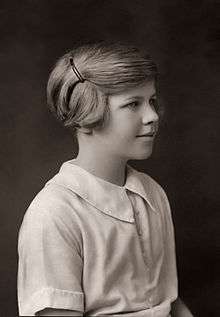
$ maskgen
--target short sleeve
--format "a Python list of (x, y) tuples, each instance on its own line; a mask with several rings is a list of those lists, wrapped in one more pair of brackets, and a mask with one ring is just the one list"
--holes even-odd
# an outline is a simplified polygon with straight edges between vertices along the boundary
[(54, 212), (46, 210), (40, 210), (36, 208), (29, 208), (25, 216), (19, 233), (18, 246), (19, 263), (18, 264), (18, 298), (19, 314), (23, 316), (30, 315), (35, 315), (35, 313), (46, 308), (65, 309), (83, 312), (84, 308), (83, 292), (81, 284), (83, 263), (78, 242), (74, 230), (74, 223), (67, 217), (65, 213)]

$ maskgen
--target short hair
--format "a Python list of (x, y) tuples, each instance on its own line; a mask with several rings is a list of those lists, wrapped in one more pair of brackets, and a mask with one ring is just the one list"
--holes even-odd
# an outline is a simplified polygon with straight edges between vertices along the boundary
[[(74, 132), (78, 127), (92, 128), (101, 126), (105, 122), (108, 112), (108, 96), (125, 90), (134, 87), (147, 81), (155, 80), (158, 74), (156, 65), (150, 56), (145, 50), (123, 43), (98, 42), (100, 43), (89, 44), (83, 45), (70, 51), (60, 58), (57, 62), (49, 77), (47, 88), (47, 99), (50, 110), (55, 114), (57, 118), (63, 122), (64, 126), (70, 127)], [(81, 83), (73, 70), (70, 60), (72, 58), (77, 69), (85, 80)]]

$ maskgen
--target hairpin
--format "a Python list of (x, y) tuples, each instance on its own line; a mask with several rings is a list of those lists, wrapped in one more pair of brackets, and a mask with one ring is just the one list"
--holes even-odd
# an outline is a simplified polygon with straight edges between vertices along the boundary
[(81, 83), (83, 83), (85, 80), (82, 76), (78, 70), (75, 65), (72, 56), (69, 60), (73, 71)]

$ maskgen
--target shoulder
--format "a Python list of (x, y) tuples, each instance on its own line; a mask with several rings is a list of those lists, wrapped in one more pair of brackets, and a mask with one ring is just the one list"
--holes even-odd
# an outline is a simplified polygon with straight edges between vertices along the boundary
[(75, 202), (79, 200), (79, 198), (75, 193), (71, 191), (67, 188), (61, 185), (53, 183), (48, 182), (35, 197), (30, 204), (29, 209), (36, 209), (52, 211), (54, 213), (59, 211), (60, 212), (64, 210), (68, 210), (70, 208), (72, 209)]
[(146, 186), (150, 186), (153, 189), (158, 191), (162, 193), (165, 193), (164, 189), (162, 187), (153, 177), (148, 174), (144, 172), (138, 172), (138, 174), (141, 179)]
[(138, 170), (132, 168), (133, 175), (135, 176), (135, 187), (139, 189), (139, 193), (141, 193), (144, 198), (155, 208), (153, 209), (161, 210), (162, 213), (165, 213), (170, 211), (169, 201), (168, 200), (166, 193), (161, 185), (153, 178), (149, 175), (143, 172), (137, 171)]
[(50, 184), (44, 187), (34, 198), (25, 212), (19, 232), (20, 236), (27, 233), (35, 232), (40, 235), (49, 231), (72, 232), (70, 234), (80, 238), (81, 234), (80, 232), (79, 223), (76, 210), (77, 209), (76, 205), (80, 198), (74, 193), (69, 191), (67, 188), (54, 184)]
[(167, 199), (167, 196), (165, 191), (161, 185), (151, 176), (148, 174), (144, 172), (141, 172), (133, 168), (132, 169), (132, 170), (135, 176), (138, 180), (140, 182), (141, 182), (145, 190), (149, 193), (153, 195), (158, 195), (162, 197)]

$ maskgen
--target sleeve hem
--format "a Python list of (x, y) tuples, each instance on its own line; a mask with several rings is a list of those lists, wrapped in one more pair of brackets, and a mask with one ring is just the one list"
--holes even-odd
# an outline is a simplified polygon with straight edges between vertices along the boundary
[(49, 287), (41, 290), (37, 292), (33, 295), (29, 301), (29, 303), (22, 308), (19, 304), (19, 316), (35, 316), (35, 313), (44, 309), (47, 308), (63, 309), (74, 310), (81, 312), (85, 311), (84, 310), (84, 294), (81, 292), (74, 292), (66, 290), (51, 288), (53, 287)]

